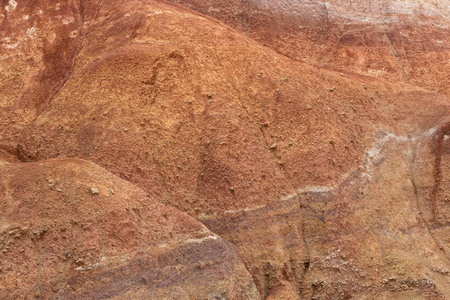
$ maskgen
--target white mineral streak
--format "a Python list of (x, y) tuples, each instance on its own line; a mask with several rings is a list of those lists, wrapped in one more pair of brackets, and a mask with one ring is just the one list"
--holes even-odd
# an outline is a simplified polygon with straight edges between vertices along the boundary
[[(350, 172), (343, 175), (341, 177), (336, 184), (332, 185), (324, 186), (319, 185), (315, 186), (306, 186), (298, 189), (295, 193), (285, 196), (277, 201), (286, 201), (294, 198), (301, 194), (306, 194), (310, 193), (317, 194), (323, 194), (332, 192), (339, 188), (339, 183), (347, 179), (353, 173), (357, 170), (361, 171), (359, 177), (371, 181), (373, 173), (373, 167), (376, 162), (383, 158), (382, 152), (386, 145), (391, 142), (402, 143), (410, 142), (414, 143), (421, 139), (430, 137), (434, 133), (436, 132), (436, 128), (431, 128), (420, 135), (416, 137), (411, 137), (399, 135), (395, 135), (394, 133), (388, 131), (384, 131), (383, 137), (376, 140), (371, 148), (367, 149), (365, 153), (363, 163)], [(258, 210), (266, 207), (266, 205), (259, 205), (259, 206), (236, 209), (237, 210), (227, 210), (222, 213), (227, 215)], [(217, 217), (217, 214), (207, 215), (203, 214), (198, 217), (200, 219), (204, 219)], [(412, 155), (410, 150), (406, 149), (404, 154), (408, 157)], [(354, 180), (349, 183), (354, 185), (355, 181)], [(445, 140), (450, 137), (445, 136)]]
[(8, 12), (10, 12), (14, 11), (17, 7), (17, 2), (14, 0), (10, 0), (8, 4), (8, 5), (5, 6), (5, 10)]
[(35, 27), (30, 27), (32, 28), (28, 28), (26, 32), (26, 35), (31, 39), (33, 39), (37, 34), (37, 28)]

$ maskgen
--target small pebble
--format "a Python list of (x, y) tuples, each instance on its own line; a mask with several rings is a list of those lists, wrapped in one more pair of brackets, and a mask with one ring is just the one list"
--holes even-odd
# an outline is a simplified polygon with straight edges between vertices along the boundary
[(93, 187), (91, 187), (90, 190), (93, 196), (94, 195), (98, 195), (99, 194), (99, 190), (97, 188)]

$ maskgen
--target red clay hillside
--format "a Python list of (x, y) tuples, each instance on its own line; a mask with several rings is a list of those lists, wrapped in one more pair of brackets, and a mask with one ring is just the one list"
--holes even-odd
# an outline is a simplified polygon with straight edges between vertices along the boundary
[(445, 299), (450, 296), (450, 4), (449, 0), (353, 1), (207, 1), (197, 0), (149, 1), (38, 1), (6, 0), (1, 3), (0, 26), (0, 264), (0, 299), (425, 299)]

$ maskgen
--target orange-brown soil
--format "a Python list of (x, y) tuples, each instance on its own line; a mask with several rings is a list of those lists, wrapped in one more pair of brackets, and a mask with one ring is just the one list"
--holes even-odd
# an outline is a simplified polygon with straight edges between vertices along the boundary
[(2, 257), (0, 264), (1, 299), (14, 299), (54, 298), (63, 299), (102, 299), (106, 298), (129, 299), (185, 299), (214, 297), (255, 299), (258, 293), (251, 277), (235, 252), (235, 248), (194, 219), (173, 208), (164, 205), (148, 197), (145, 192), (128, 182), (118, 178), (95, 164), (77, 159), (60, 158), (34, 163), (0, 163), (1, 180), (0, 187), (2, 217), (1, 222), (0, 250)]
[[(313, 2), (309, 7), (287, 1), (248, 2), (251, 18), (240, 1), (172, 1), (198, 10), (200, 13), (163, 1), (86, 1), (57, 4), (45, 1), (11, 8), (13, 3), (3, 3), (0, 57), (0, 159), (10, 162), (2, 164), (6, 213), (1, 218), (3, 241), (14, 242), (1, 256), (0, 291), (11, 297), (75, 298), (79, 297), (147, 299), (259, 299), (441, 299), (450, 295), (449, 267), (449, 129), (448, 14), (436, 3), (442, 14), (422, 19), (418, 16), (396, 18), (396, 25), (388, 30), (376, 20), (388, 15), (385, 1), (377, 1), (365, 14), (373, 19), (360, 21), (360, 10), (346, 10), (345, 4), (333, 1), (336, 14), (325, 20)], [(7, 234), (16, 228), (31, 228), (27, 221), (50, 232), (35, 242), (31, 231), (22, 233), (17, 240)], [(60, 256), (59, 250), (74, 246), (84, 265)], [(63, 187), (48, 187), (52, 173), (60, 176)], [(418, 37), (404, 42), (394, 37), (396, 31)], [(93, 195), (89, 189), (94, 183), (101, 187), (99, 195)], [(78, 206), (65, 205), (65, 199), (81, 199)], [(151, 259), (164, 255), (164, 262), (157, 264)], [(31, 271), (14, 272), (22, 264)], [(125, 191), (111, 196), (109, 189)], [(79, 223), (88, 222), (87, 232)], [(102, 257), (112, 258), (102, 265)], [(366, 45), (357, 42), (364, 36)], [(420, 31), (410, 26), (420, 24)]]
[(378, 78), (393, 81), (400, 81), (423, 87), (450, 96), (449, 81), (450, 56), (448, 48), (450, 41), (450, 2), (446, 0), (435, 1), (425, 0), (416, 1), (406, 0), (399, 1), (379, 0), (375, 1), (359, 0), (346, 1), (332, 0), (325, 2), (316, 0), (300, 1), (291, 0), (269, 1), (236, 0), (226, 1), (186, 0), (169, 0), (218, 19), (274, 50), (285, 55), (294, 60), (306, 61), (324, 67), (344, 71), (348, 70)]

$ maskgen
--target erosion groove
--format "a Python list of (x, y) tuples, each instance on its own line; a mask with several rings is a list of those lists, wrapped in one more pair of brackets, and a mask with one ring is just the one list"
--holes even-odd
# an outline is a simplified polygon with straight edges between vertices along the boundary
[(398, 63), (399, 68), (404, 81), (405, 82), (407, 83), (408, 81), (408, 76), (406, 73), (400, 56), (392, 43), (391, 39), (390, 38), (386, 32), (384, 34), (387, 41), (392, 52)]
[(432, 150), (434, 153), (433, 176), (434, 180), (434, 184), (431, 190), (430, 195), (430, 200), (432, 204), (433, 216), (433, 220), (437, 219), (439, 212), (439, 198), (438, 194), (440, 190), (442, 181), (443, 180), (441, 167), (444, 142), (444, 138), (450, 136), (450, 122), (448, 122), (439, 127), (435, 136), (434, 144)]

